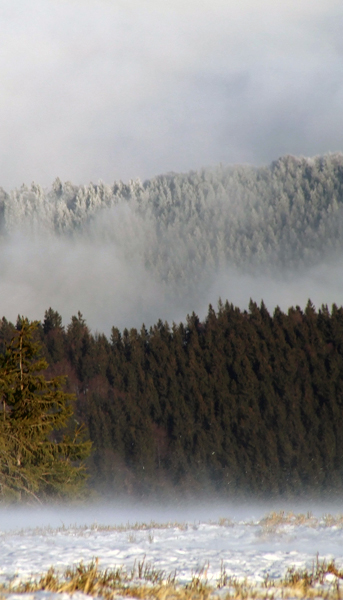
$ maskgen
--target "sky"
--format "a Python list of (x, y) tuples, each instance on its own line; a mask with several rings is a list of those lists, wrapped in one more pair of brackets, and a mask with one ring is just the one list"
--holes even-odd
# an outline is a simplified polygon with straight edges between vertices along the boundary
[(343, 142), (343, 3), (339, 0), (240, 0), (117, 0), (0, 0), (1, 39), (0, 44), (0, 186), (7, 190), (34, 181), (48, 187), (58, 175), (63, 181), (70, 180), (77, 184), (101, 180), (110, 183), (117, 179), (146, 178), (168, 171), (187, 171), (220, 162), (265, 164), (287, 153), (308, 156), (342, 150)]
[[(310, 156), (343, 150), (343, 4), (341, 0), (163, 0), (0, 0), (0, 185), (7, 191), (33, 181), (48, 188), (56, 178), (78, 184), (149, 178), (168, 171), (183, 172), (220, 163), (265, 165), (285, 154)], [(195, 295), (189, 292), (176, 301), (171, 288), (154, 279), (141, 263), (145, 248), (152, 240), (147, 224), (136, 223), (130, 238), (132, 261), (125, 259), (120, 248), (112, 249), (99, 238), (96, 244), (85, 238), (76, 245), (42, 237), (32, 241), (19, 234), (2, 242), (0, 269), (0, 313), (14, 322), (18, 314), (41, 320), (50, 305), (62, 314), (65, 324), (80, 309), (93, 331), (110, 332), (111, 327), (151, 325), (159, 319), (179, 322), (194, 310), (204, 318), (210, 301), (215, 307), (219, 296), (246, 309), (251, 297), (258, 302), (263, 298), (271, 311), (278, 303), (285, 311), (290, 304), (304, 306), (310, 296), (316, 305), (343, 301), (343, 276), (340, 264), (322, 265), (305, 275), (277, 279), (249, 277), (231, 270), (214, 274), (212, 281), (204, 280)], [(113, 226), (125, 229), (120, 214)]]

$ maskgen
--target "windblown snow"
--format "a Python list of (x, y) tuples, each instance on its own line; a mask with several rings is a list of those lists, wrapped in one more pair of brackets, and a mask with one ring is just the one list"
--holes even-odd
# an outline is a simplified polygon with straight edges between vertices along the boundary
[[(99, 511), (98, 522), (91, 525), (64, 525), (20, 528), (20, 520), (9, 529), (6, 525), (6, 514), (2, 514), (0, 522), (3, 527), (0, 536), (0, 582), (5, 583), (14, 580), (28, 580), (45, 572), (52, 566), (61, 573), (66, 567), (98, 558), (100, 569), (113, 569), (121, 566), (130, 571), (135, 563), (143, 560), (168, 574), (175, 571), (177, 581), (181, 584), (188, 584), (196, 573), (205, 573), (207, 583), (215, 588), (224, 567), (226, 576), (260, 585), (267, 580), (281, 580), (289, 568), (310, 569), (317, 557), (328, 560), (334, 559), (337, 566), (343, 566), (343, 517), (318, 516), (280, 512), (270, 513), (266, 516), (236, 518), (228, 513), (213, 521), (193, 519), (188, 515), (186, 520), (178, 522), (164, 522), (157, 520), (145, 524), (125, 523), (121, 525), (115, 524), (115, 514), (109, 519)], [(31, 598), (39, 598), (42, 592), (26, 595)], [(8, 525), (13, 517), (12, 513), (8, 513)], [(17, 595), (13, 594), (8, 598), (16, 599)]]

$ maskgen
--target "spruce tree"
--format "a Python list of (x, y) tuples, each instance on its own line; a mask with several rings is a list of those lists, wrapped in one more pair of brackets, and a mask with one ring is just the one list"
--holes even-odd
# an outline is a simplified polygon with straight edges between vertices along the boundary
[(48, 366), (47, 362), (42, 358), (40, 344), (34, 340), (38, 323), (20, 319), (11, 341), (6, 345), (5, 352), (0, 359), (0, 501), (27, 501), (33, 499), (37, 501), (53, 497), (61, 499), (77, 494), (81, 491), (86, 477), (86, 470), (82, 461), (90, 454), (91, 442), (83, 440), (82, 427), (69, 427), (73, 411), (72, 404), (75, 397), (62, 391), (66, 378), (58, 377), (48, 380), (43, 373)]

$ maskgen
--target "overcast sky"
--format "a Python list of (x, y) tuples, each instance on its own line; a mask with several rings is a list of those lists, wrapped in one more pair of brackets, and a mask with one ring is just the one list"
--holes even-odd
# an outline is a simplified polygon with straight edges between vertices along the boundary
[(186, 170), (220, 162), (265, 164), (285, 153), (311, 155), (343, 149), (343, 4), (341, 0), (164, 0), (0, 0), (0, 82), (0, 184), (7, 190), (33, 180), (45, 186), (56, 178), (81, 183), (140, 177), (144, 179), (163, 172)]

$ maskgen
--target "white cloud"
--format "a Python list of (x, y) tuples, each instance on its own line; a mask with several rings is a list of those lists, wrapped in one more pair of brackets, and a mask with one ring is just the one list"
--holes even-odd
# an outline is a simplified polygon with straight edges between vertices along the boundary
[(47, 185), (57, 176), (79, 182), (101, 179), (107, 181), (138, 176), (145, 177), (168, 170), (184, 170), (215, 162), (266, 162), (286, 152), (311, 154), (340, 149), (342, 145), (341, 77), (342, 49), (340, 34), (343, 14), (340, 2), (287, 0), (278, 4), (269, 0), (235, 2), (218, 0), (159, 2), (155, 0), (121, 2), (40, 0), (11, 2), (4, 0), (0, 8), (2, 27), (0, 66), (2, 89), (0, 104), (1, 143), (0, 148), (1, 185), (7, 188), (34, 180)]

